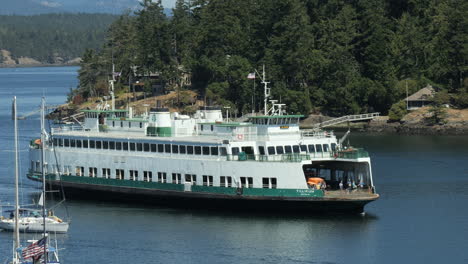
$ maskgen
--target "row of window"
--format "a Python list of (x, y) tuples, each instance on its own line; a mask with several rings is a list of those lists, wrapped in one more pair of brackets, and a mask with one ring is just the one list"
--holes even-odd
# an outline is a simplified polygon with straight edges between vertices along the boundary
[[(202, 175), (201, 184), (197, 179), (197, 175), (193, 174), (185, 174), (183, 178), (181, 173), (172, 173), (171, 177), (169, 182), (166, 172), (157, 172), (157, 177), (154, 182), (163, 183), (171, 183), (178, 184), (191, 183), (192, 185), (213, 186), (213, 175)], [(141, 175), (138, 170), (128, 170), (128, 179), (126, 176), (126, 171), (122, 169), (115, 169), (115, 179), (122, 180), (140, 181), (141, 180), (145, 182), (153, 182), (153, 171), (143, 171), (142, 180), (140, 177)], [(220, 176), (220, 187), (235, 187), (238, 185), (233, 183), (233, 177), (229, 176)], [(262, 178), (262, 188), (268, 188), (277, 189), (277, 182), (276, 178)], [(240, 177), (240, 184), (242, 188), (253, 188), (253, 177)], [(99, 177), (98, 172), (98, 168), (94, 167), (89, 167), (87, 171), (87, 177)], [(111, 172), (111, 168), (101, 168), (101, 177), (108, 179), (112, 178)], [(75, 176), (85, 176), (85, 167), (81, 166), (75, 166)], [(71, 175), (71, 166), (65, 166), (63, 174), (66, 175)], [(40, 172), (40, 168), (38, 166), (35, 172)]]
[[(130, 142), (110, 141), (88, 140), (54, 138), (53, 141), (54, 146), (99, 149), (104, 149), (129, 151), (152, 152), (179, 154), (187, 154), (220, 156), (226, 156), (227, 152), (225, 147), (211, 146), (196, 146), (186, 145), (166, 144), (146, 143)], [(267, 151), (268, 155), (277, 155), (295, 153), (313, 153), (330, 152), (330, 146), (332, 151), (336, 151), (336, 144), (332, 143), (331, 145), (325, 144), (294, 145), (276, 146), (268, 146)], [(245, 147), (232, 147), (231, 150), (232, 155), (238, 155), (242, 151), (253, 154), (253, 149), (250, 145)], [(258, 151), (260, 155), (266, 155), (265, 146), (259, 146)]]
[(187, 154), (220, 156), (227, 156), (226, 147), (210, 146), (196, 146), (186, 145), (166, 144), (146, 143), (130, 142), (110, 141), (88, 140), (54, 138), (53, 141), (54, 146), (65, 147), (87, 148), (94, 149), (102, 149), (130, 151), (153, 152), (179, 154)]

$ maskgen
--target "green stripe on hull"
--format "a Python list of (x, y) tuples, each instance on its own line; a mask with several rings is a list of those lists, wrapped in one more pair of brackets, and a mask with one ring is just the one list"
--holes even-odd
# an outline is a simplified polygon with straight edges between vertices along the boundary
[[(255, 188), (241, 188), (243, 189), (228, 187), (221, 187), (207, 186), (191, 185), (191, 192), (196, 193), (200, 193), (228, 195), (257, 196), (286, 197), (323, 197), (324, 195), (323, 191), (319, 190), (305, 189), (277, 189)], [(184, 184), (162, 183), (125, 180), (110, 179), (81, 176), (76, 176), (64, 175), (60, 177), (63, 182), (85, 184), (89, 184), (105, 186), (125, 187), (172, 191), (179, 191), (183, 192), (185, 188)], [(58, 180), (55, 174), (50, 174), (46, 176), (46, 180)], [(37, 174), (30, 174), (30, 177), (35, 179), (40, 180), (41, 176)]]

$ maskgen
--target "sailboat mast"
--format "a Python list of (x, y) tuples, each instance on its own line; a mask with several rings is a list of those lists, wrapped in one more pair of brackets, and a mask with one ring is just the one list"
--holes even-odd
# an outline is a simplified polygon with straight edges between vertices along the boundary
[(15, 226), (14, 239), (15, 243), (14, 247), (15, 251), (15, 260), (19, 259), (18, 258), (17, 254), (16, 249), (20, 247), (19, 228), (19, 176), (18, 153), (18, 148), (17, 121), (16, 96), (14, 96), (13, 103), (13, 116), (14, 124), (15, 158), (15, 218), (14, 216)]
[[(45, 122), (44, 118), (45, 114), (45, 99), (46, 98), (42, 97), (41, 104), (41, 154), (42, 176), (42, 191), (43, 201), (42, 205), (43, 223), (43, 233), (45, 237), (46, 235), (46, 205), (45, 207), (46, 201), (46, 190), (45, 171), (45, 167), (46, 165), (44, 161), (45, 153)], [(44, 263), (47, 264), (47, 239), (46, 237), (46, 242), (44, 248)]]

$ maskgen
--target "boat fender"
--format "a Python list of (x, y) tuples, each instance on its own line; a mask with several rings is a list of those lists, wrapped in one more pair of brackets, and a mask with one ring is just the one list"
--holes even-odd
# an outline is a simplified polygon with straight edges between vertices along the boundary
[(243, 134), (238, 134), (237, 137), (239, 140), (243, 140)]
[(236, 189), (236, 194), (238, 195), (242, 195), (243, 193), (243, 189), (239, 187), (239, 188)]

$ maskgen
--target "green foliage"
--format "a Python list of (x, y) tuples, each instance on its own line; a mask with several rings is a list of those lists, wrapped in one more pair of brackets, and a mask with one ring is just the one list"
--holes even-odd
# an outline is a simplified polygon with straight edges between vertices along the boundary
[(29, 16), (0, 16), (0, 49), (9, 50), (14, 58), (25, 57), (29, 57), (45, 63), (55, 63), (59, 56), (65, 61), (79, 57), (81, 57), (86, 49), (96, 49), (100, 48), (104, 40), (107, 29), (111, 23), (116, 20), (119, 16), (104, 14), (49, 14)]
[(430, 106), (429, 112), (430, 116), (427, 117), (426, 120), (427, 121), (429, 125), (441, 125), (446, 123), (446, 119), (447, 115), (445, 106), (434, 104)]
[(377, 111), (386, 114), (389, 110), (393, 120), (400, 120), (406, 110), (400, 101), (406, 97), (406, 85), (410, 95), (429, 83), (456, 95), (453, 101), (460, 106), (466, 105), (463, 81), (466, 77), (468, 56), (468, 17), (466, 13), (468, 2), (460, 0), (415, 1), (355, 0), (348, 1), (268, 0), (239, 0), (235, 1), (213, 0), (177, 0), (172, 17), (166, 17), (162, 11), (161, 1), (144, 0), (140, 11), (134, 14), (125, 14), (110, 27), (105, 44), (102, 49), (91, 54), (86, 51), (84, 68), (80, 71), (80, 88), (86, 97), (97, 93), (95, 85), (99, 80), (109, 78), (110, 58), (114, 57), (118, 72), (122, 70), (122, 77), (119, 81), (122, 85), (130, 78), (130, 66), (138, 66), (138, 73), (159, 72), (165, 85), (181, 84), (183, 74), (191, 74), (191, 86), (187, 89), (196, 90), (212, 104), (232, 105), (232, 112), (252, 110), (252, 98), (255, 97), (254, 106), (263, 106), (263, 88), (258, 77), (255, 82), (246, 79), (247, 74), (266, 65), (267, 79), (271, 84), (273, 98), (287, 104), (288, 112), (307, 114), (313, 109), (335, 116)]
[(404, 101), (400, 101), (394, 104), (393, 104), (390, 110), (388, 115), (389, 117), (389, 121), (393, 122), (397, 122), (401, 120), (408, 112), (406, 106), (406, 102)]

